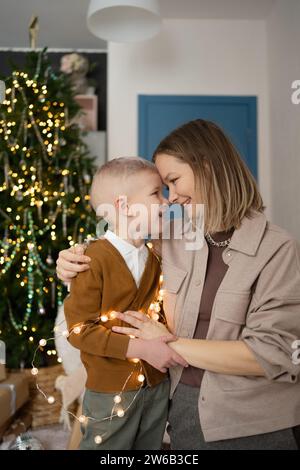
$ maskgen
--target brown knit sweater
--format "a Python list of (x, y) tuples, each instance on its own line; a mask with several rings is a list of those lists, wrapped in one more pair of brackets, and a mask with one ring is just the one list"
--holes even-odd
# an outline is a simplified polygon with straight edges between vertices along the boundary
[[(114, 393), (123, 390), (137, 390), (141, 385), (137, 378), (141, 373), (145, 376), (148, 385), (153, 386), (159, 383), (165, 378), (165, 374), (163, 374), (145, 362), (135, 363), (126, 357), (130, 336), (115, 333), (111, 330), (112, 326), (129, 326), (117, 318), (103, 322), (99, 317), (108, 316), (112, 310), (123, 312), (127, 310), (139, 310), (147, 313), (150, 304), (156, 297), (159, 286), (159, 277), (161, 272), (159, 260), (150, 250), (143, 275), (138, 288), (135, 281), (122, 256), (114, 246), (106, 239), (100, 239), (91, 243), (87, 249), (85, 254), (91, 258), (90, 269), (81, 273), (72, 280), (70, 293), (64, 303), (64, 308), (68, 329), (73, 331), (68, 338), (69, 342), (81, 351), (81, 358), (87, 372), (87, 378), (86, 387), (92, 391)], [(80, 334), (76, 334), (73, 329), (77, 326), (81, 328)]]

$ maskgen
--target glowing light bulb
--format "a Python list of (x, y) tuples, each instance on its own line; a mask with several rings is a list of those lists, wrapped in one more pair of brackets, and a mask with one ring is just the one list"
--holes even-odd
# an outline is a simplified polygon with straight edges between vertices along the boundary
[(138, 381), (142, 383), (144, 382), (145, 378), (146, 377), (142, 374), (139, 374), (138, 377)]
[(123, 417), (125, 413), (123, 409), (121, 408), (120, 407), (117, 411), (117, 416), (121, 418), (122, 417)]
[(79, 335), (81, 331), (81, 327), (80, 326), (76, 326), (73, 331), (74, 333), (78, 335), (78, 333)]
[(46, 346), (47, 342), (45, 339), (41, 339), (39, 342), (39, 345), (42, 347)]
[(100, 435), (97, 435), (96, 437), (95, 435), (94, 442), (98, 445), (102, 443), (102, 437)]
[(38, 369), (34, 367), (33, 367), (31, 371), (31, 374), (35, 376), (38, 374)]
[(66, 338), (69, 336), (69, 331), (68, 330), (64, 330), (62, 333), (62, 336)]
[(114, 395), (114, 403), (119, 404), (120, 403), (122, 399), (120, 395), (116, 395), (115, 397)]
[(49, 404), (53, 404), (55, 402), (55, 398), (53, 396), (49, 396), (47, 400)]
[(108, 316), (106, 315), (102, 315), (100, 318), (102, 322), (107, 322), (108, 320)]
[(87, 418), (85, 417), (87, 416), (81, 415), (80, 415), (78, 419), (80, 423), (84, 424), (85, 423)]

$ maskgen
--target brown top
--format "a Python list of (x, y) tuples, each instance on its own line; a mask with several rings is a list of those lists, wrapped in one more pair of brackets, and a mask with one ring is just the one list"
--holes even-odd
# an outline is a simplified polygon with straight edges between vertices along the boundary
[[(224, 263), (222, 256), (225, 247), (218, 247), (208, 244), (208, 250), (209, 248), (207, 263), (205, 279), (204, 285), (202, 293), (199, 313), (193, 338), (198, 339), (206, 339), (210, 321), (212, 309), (216, 293), (225, 275), (228, 268), (228, 265)], [(205, 370), (191, 366), (190, 366), (183, 370), (181, 377), (180, 382), (191, 386), (200, 388), (204, 372)], [(212, 235), (213, 240), (217, 242), (224, 241), (231, 237), (233, 229), (228, 232), (218, 232)]]
[[(90, 269), (81, 273), (72, 280), (70, 294), (64, 302), (64, 308), (68, 329), (73, 331), (68, 338), (69, 342), (81, 351), (81, 358), (87, 372), (87, 378), (86, 387), (92, 391), (113, 393), (123, 391), (140, 389), (141, 384), (138, 380), (138, 375), (142, 373), (146, 377), (147, 385), (153, 386), (160, 383), (166, 376), (143, 361), (136, 363), (126, 358), (129, 336), (112, 332), (112, 326), (129, 326), (123, 321), (116, 319), (108, 319), (112, 310), (123, 312), (127, 310), (133, 310), (147, 312), (151, 302), (155, 299), (159, 287), (160, 263), (156, 256), (149, 250), (149, 254), (139, 288), (119, 251), (107, 239), (100, 239), (91, 243), (86, 251), (86, 255), (91, 257)], [(77, 326), (82, 329), (77, 335), (73, 328)]]

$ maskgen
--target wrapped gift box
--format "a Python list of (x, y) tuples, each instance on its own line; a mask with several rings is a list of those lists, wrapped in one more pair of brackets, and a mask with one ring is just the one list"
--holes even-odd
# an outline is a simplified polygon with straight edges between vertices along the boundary
[(6, 379), (6, 371), (5, 364), (0, 363), (0, 382), (1, 382)]
[(2, 425), (10, 419), (11, 413), (10, 408), (11, 410), (11, 394), (9, 390), (7, 389), (1, 389), (0, 387), (0, 426)]
[(6, 379), (0, 383), (0, 437), (1, 437), (17, 411), (28, 401), (29, 397), (29, 392), (28, 379), (24, 374), (20, 373), (10, 373)]

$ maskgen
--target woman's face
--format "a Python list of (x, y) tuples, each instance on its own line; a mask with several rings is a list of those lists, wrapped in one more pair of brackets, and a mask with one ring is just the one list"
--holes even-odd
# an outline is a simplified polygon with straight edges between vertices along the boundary
[(182, 205), (199, 203), (196, 197), (195, 186), (195, 179), (193, 171), (189, 164), (181, 161), (175, 157), (167, 154), (158, 154), (156, 157), (155, 163), (163, 182), (169, 188), (169, 202), (172, 204), (176, 203)]

